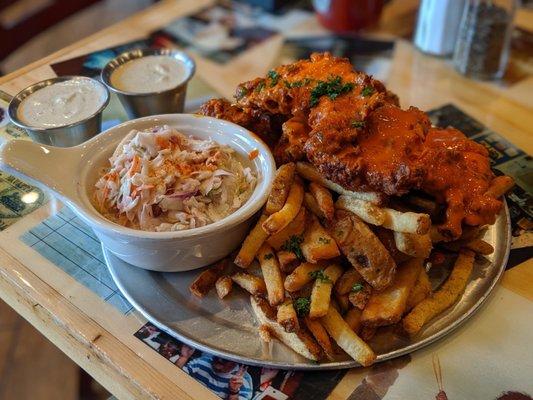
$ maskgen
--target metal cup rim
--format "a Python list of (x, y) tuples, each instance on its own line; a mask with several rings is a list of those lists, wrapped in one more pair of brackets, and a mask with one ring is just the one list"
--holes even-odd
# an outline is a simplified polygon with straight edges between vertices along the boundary
[[(84, 76), (68, 75), (46, 79), (33, 84), (18, 92), (11, 100), (8, 107), (8, 115), (11, 121), (16, 125), (24, 129), (32, 131), (36, 133), (43, 133), (59, 129), (71, 128), (82, 124), (92, 119), (102, 113), (105, 108), (108, 104), (110, 100), (110, 93), (106, 86), (96, 79)], [(72, 80), (78, 80), (80, 79), (87, 80), (95, 83), (104, 89), (105, 99), (101, 106), (91, 115), (78, 121), (68, 124), (45, 128), (36, 127), (26, 124), (19, 119), (17, 114), (18, 108), (24, 99), (33, 93), (43, 88), (58, 82), (62, 82)]]
[[(189, 56), (186, 52), (180, 50), (163, 48), (139, 48), (121, 53), (106, 64), (102, 70), (100, 76), (103, 83), (107, 86), (109, 90), (117, 94), (128, 96), (151, 96), (165, 94), (176, 90), (187, 85), (194, 75), (196, 71), (196, 64), (193, 58)], [(171, 57), (183, 62), (188, 66), (188, 75), (184, 80), (174, 87), (160, 91), (148, 92), (130, 92), (119, 89), (112, 85), (110, 79), (113, 72), (119, 67), (132, 60), (154, 55), (162, 55)]]

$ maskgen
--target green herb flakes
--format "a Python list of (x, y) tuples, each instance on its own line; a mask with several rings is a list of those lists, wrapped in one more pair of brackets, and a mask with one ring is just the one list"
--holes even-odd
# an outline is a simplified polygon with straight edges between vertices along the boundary
[(239, 100), (243, 98), (244, 96), (248, 94), (248, 90), (247, 88), (243, 86), (239, 86), (236, 96), (235, 96), (237, 100)]
[(300, 297), (293, 300), (293, 306), (296, 312), (299, 317), (304, 317), (309, 314), (310, 308), (310, 299), (307, 297)]
[(265, 260), (269, 260), (273, 258), (275, 256), (271, 253), (267, 253), (264, 257)]
[(300, 246), (303, 241), (303, 237), (302, 236), (292, 235), (283, 245), (280, 249), (291, 252), (295, 254), (299, 260), (304, 260), (304, 257)]
[(363, 97), (367, 97), (371, 95), (375, 92), (375, 90), (374, 88), (370, 86), (366, 86), (361, 92), (361, 94)]
[(254, 91), (257, 93), (261, 92), (264, 89), (265, 85), (265, 81), (261, 81), (256, 87)]
[(309, 274), (310, 277), (316, 280), (318, 280), (324, 283), (328, 283), (332, 281), (330, 279), (324, 272), (324, 270), (319, 270), (315, 271), (311, 271)]
[(355, 120), (353, 122), (352, 120), (351, 126), (358, 129), (363, 128), (366, 126), (366, 122), (365, 121), (361, 121)]
[(317, 105), (319, 101), (322, 96), (327, 96), (333, 100), (341, 95), (349, 92), (353, 89), (354, 85), (353, 83), (345, 83), (343, 84), (340, 76), (328, 78), (328, 81), (319, 81), (317, 85), (312, 89), (310, 99), (310, 106), (313, 107)]
[(274, 70), (270, 70), (267, 75), (271, 80), (270, 87), (271, 87), (275, 86), (278, 82), (280, 78), (280, 77), (279, 73)]
[(359, 283), (355, 283), (351, 289), (351, 292), (355, 293), (360, 292), (364, 288), (363, 284)]

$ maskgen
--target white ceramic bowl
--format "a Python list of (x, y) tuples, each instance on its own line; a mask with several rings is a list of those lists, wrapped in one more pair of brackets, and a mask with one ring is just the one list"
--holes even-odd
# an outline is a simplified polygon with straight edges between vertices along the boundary
[[(67, 148), (54, 147), (21, 140), (10, 141), (0, 148), (0, 163), (12, 173), (25, 176), (51, 189), (86, 223), (91, 227), (104, 246), (126, 262), (144, 269), (169, 272), (190, 270), (208, 265), (226, 256), (242, 242), (254, 215), (264, 204), (270, 191), (275, 171), (275, 164), (269, 149), (256, 135), (233, 123), (213, 118), (187, 114), (169, 114), (141, 118), (124, 123), (108, 130), (79, 146)], [(107, 220), (91, 204), (93, 189), (101, 168), (108, 165), (108, 159), (122, 138), (133, 129), (141, 130), (164, 124), (174, 127), (184, 133), (202, 139), (211, 138), (219, 143), (229, 145), (247, 160), (249, 152), (258, 149), (258, 156), (249, 163), (258, 175), (258, 183), (250, 198), (241, 208), (224, 219), (203, 227), (175, 232), (147, 232), (124, 227)]]

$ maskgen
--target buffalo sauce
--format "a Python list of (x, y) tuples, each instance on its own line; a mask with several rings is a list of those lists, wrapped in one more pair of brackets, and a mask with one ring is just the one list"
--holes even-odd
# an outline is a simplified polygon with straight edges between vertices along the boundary
[(495, 218), (501, 207), (501, 201), (485, 195), (494, 176), (490, 166), (487, 150), (481, 145), (465, 137), (463, 133), (453, 128), (443, 129), (431, 128), (424, 143), (424, 151), (420, 161), (427, 171), (421, 187), (422, 190), (436, 197), (437, 201), (447, 203), (446, 222), (438, 229), (447, 236), (455, 238), (461, 235), (461, 221), (474, 226), (494, 223)]

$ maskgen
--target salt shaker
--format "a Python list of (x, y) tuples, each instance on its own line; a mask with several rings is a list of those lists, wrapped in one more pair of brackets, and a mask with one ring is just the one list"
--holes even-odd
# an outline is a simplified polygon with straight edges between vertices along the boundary
[(454, 64), (456, 69), (464, 75), (478, 79), (498, 79), (503, 76), (508, 62), (513, 21), (517, 0), (467, 0), (462, 17), (459, 35), (454, 54)]
[(422, 51), (429, 54), (439, 56), (448, 56), (452, 54), (454, 50), (461, 18), (464, 8), (465, 0), (422, 0), (419, 9), (414, 44)]

